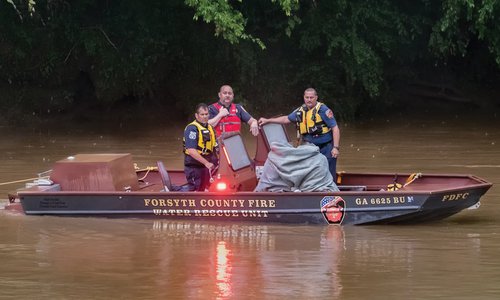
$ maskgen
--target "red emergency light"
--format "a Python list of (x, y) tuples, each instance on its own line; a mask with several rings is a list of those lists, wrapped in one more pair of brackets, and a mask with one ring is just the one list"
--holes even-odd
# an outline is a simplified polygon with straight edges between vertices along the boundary
[(220, 181), (216, 183), (216, 189), (219, 191), (225, 191), (227, 188), (227, 184), (224, 182), (222, 181)]

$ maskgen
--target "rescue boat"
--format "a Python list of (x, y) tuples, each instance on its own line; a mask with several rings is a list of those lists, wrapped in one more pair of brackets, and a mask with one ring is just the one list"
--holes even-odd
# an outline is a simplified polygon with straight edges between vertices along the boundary
[(183, 170), (167, 170), (161, 160), (153, 166), (140, 169), (135, 166), (130, 153), (79, 154), (57, 161), (48, 176), (43, 176), (10, 194), (7, 209), (20, 211), (27, 215), (47, 215), (73, 217), (121, 217), (193, 220), (204, 220), (238, 222), (265, 222), (348, 225), (421, 223), (441, 220), (469, 208), (478, 208), (481, 198), (493, 184), (474, 175), (446, 174), (354, 173), (338, 172), (337, 184), (339, 192), (253, 192), (273, 141), (290, 141), (283, 125), (267, 124), (262, 127), (257, 139), (256, 155), (251, 160), (240, 134), (235, 134), (221, 139), (220, 163), (209, 190), (205, 192), (185, 191), (186, 181)]

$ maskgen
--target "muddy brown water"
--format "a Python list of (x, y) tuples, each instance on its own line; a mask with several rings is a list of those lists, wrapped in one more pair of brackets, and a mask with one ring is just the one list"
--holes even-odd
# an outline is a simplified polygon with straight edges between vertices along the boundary
[[(342, 124), (341, 154), (338, 165), (338, 171), (421, 173), (459, 173), (474, 174), (495, 183), (482, 199), (481, 206), (436, 223), (407, 226), (331, 226), (251, 224), (130, 219), (36, 217), (0, 212), (0, 299), (284, 299), (498, 299), (500, 295), (500, 150), (500, 121), (494, 117), (480, 118), (452, 115), (445, 118), (403, 117), (375, 120), (354, 124)], [(131, 153), (139, 166), (148, 166), (161, 159), (169, 168), (182, 168), (181, 139), (183, 124), (169, 128), (145, 129), (138, 125), (130, 129), (101, 127), (92, 129), (46, 128), (26, 129), (0, 128), (1, 183), (34, 177), (37, 173), (50, 169), (52, 162), (79, 153)], [(6, 202), (6, 194), (23, 184), (1, 184), (1, 206)], [(255, 149), (253, 138), (245, 134), (250, 155)]]

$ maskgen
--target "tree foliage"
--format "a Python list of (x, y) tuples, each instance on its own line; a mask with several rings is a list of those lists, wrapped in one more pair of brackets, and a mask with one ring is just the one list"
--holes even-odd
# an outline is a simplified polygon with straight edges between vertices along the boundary
[(391, 105), (394, 82), (422, 78), (431, 78), (435, 73), (451, 74), (463, 81), (480, 84), (497, 80), (500, 54), (499, 4), (494, 0), (475, 1), (471, 0), (416, 1), (404, 2), (392, 0), (335, 0), (329, 1), (307, 0), (167, 0), (134, 1), (60, 0), (0, 0), (0, 88), (4, 91), (0, 106), (13, 113), (66, 111), (78, 108), (114, 109), (119, 105), (154, 108), (159, 111), (179, 111), (188, 115), (196, 102), (213, 100), (220, 85), (228, 82), (235, 87), (238, 100), (259, 113), (281, 112), (299, 104), (302, 91), (309, 86), (317, 87), (321, 98), (334, 107), (337, 114), (345, 118), (352, 118), (364, 107)]

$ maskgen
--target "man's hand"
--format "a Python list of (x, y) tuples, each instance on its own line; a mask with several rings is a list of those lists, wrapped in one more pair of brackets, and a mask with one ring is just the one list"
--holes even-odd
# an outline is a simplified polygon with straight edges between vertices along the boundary
[(214, 168), (214, 164), (210, 162), (207, 162), (205, 165), (205, 166), (207, 169), (212, 170)]
[(334, 147), (331, 152), (332, 156), (332, 157), (336, 158), (338, 157), (340, 153), (338, 148), (336, 147)]
[(217, 114), (221, 117), (225, 117), (225, 116), (229, 115), (229, 112), (227, 108), (223, 107), (218, 111), (220, 112)]
[(268, 124), (268, 119), (264, 118), (260, 118), (258, 121), (258, 125), (261, 126), (266, 124), (267, 122)]
[(258, 123), (256, 120), (250, 125), (250, 130), (253, 136), (257, 136), (259, 132)]

